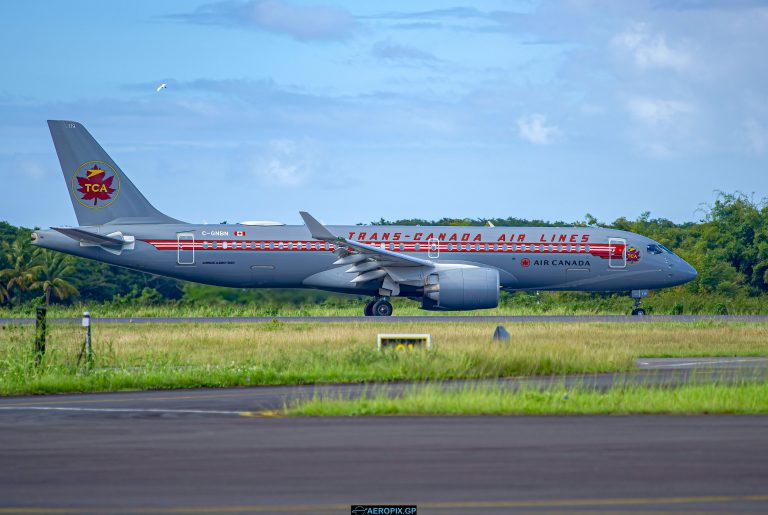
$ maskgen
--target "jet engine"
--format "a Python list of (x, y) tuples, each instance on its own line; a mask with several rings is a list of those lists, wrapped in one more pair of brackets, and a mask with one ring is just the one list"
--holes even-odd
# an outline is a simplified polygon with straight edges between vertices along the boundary
[(422, 301), (422, 308), (428, 310), (467, 310), (497, 307), (499, 299), (499, 275), (497, 270), (488, 268), (476, 267), (463, 267), (439, 271), (429, 275), (424, 290), (424, 295)]

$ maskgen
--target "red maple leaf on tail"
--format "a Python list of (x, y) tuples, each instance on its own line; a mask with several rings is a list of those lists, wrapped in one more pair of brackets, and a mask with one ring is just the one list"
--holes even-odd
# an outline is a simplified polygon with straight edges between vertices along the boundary
[(109, 201), (115, 189), (111, 187), (114, 177), (114, 175), (104, 180), (105, 172), (97, 166), (90, 170), (87, 170), (87, 177), (76, 177), (80, 186), (77, 190), (83, 193), (82, 200), (84, 201), (93, 199), (94, 206), (97, 205), (98, 200)]

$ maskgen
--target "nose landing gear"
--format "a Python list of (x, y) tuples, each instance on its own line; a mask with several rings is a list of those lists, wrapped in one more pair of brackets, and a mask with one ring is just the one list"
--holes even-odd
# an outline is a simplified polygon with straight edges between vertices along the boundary
[(644, 316), (648, 313), (641, 307), (641, 299), (647, 297), (648, 293), (648, 290), (631, 290), (631, 296), (634, 300), (634, 308), (631, 313), (632, 315), (637, 316)]
[(365, 305), (364, 312), (364, 316), (392, 316), (393, 308), (390, 302), (385, 298), (374, 298)]

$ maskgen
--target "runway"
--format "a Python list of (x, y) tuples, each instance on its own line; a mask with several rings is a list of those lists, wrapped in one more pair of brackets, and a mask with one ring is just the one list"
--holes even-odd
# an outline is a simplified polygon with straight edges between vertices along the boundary
[[(291, 323), (301, 322), (310, 323), (418, 323), (472, 322), (495, 323), (517, 323), (526, 322), (557, 323), (576, 322), (580, 323), (595, 322), (626, 323), (659, 322), (683, 322), (687, 323), (705, 320), (732, 322), (768, 323), (768, 315), (664, 315), (642, 316), (606, 315), (530, 315), (520, 316), (448, 315), (396, 316), (386, 317), (342, 316), (292, 316), (260, 317), (141, 317), (125, 318), (108, 317), (100, 318), (93, 314), (92, 323), (127, 324), (160, 323), (164, 324), (186, 323), (209, 324), (236, 323), (269, 323), (275, 321)], [(0, 318), (0, 325), (21, 324), (34, 324), (34, 318)], [(80, 323), (82, 318), (52, 318), (47, 321), (54, 323)]]
[[(0, 398), (0, 513), (332, 513), (349, 513), (350, 503), (418, 504), (419, 513), (480, 514), (519, 512), (570, 513), (577, 511), (637, 512), (662, 511), (731, 512), (768, 511), (768, 416), (391, 417), (361, 418), (276, 418), (267, 413), (296, 398), (320, 392), (354, 395), (362, 390), (362, 385), (313, 386), (162, 391)], [(634, 377), (672, 384), (720, 375), (735, 378), (766, 377), (768, 358), (640, 359)], [(628, 377), (607, 374), (567, 378), (571, 381), (592, 377), (597, 387), (607, 387)], [(548, 378), (513, 378), (502, 381), (511, 386)], [(392, 385), (393, 392), (409, 385)]]

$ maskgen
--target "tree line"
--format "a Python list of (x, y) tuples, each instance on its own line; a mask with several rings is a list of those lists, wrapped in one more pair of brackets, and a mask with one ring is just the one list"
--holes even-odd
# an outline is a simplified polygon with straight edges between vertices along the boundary
[[(383, 219), (372, 223), (383, 225), (417, 225), (482, 226), (490, 222), (497, 226), (594, 226), (609, 227), (638, 233), (656, 240), (674, 251), (700, 271), (697, 279), (681, 287), (689, 294), (732, 297), (739, 296), (760, 296), (768, 293), (768, 200), (758, 200), (740, 193), (720, 193), (712, 205), (702, 205), (700, 221), (677, 224), (664, 218), (652, 218), (647, 211), (634, 220), (622, 217), (610, 223), (601, 223), (588, 213), (583, 220), (571, 224), (514, 218), (445, 218), (438, 220), (410, 219), (389, 221)], [(160, 303), (172, 301), (209, 302), (214, 296), (223, 302), (240, 302), (257, 298), (278, 304), (287, 303), (317, 302), (328, 297), (316, 292), (286, 292), (263, 290), (249, 294), (238, 290), (224, 291), (218, 288), (192, 284), (140, 272), (133, 271), (36, 247), (31, 244), (31, 229), (0, 222), (0, 304), (7, 307), (36, 302), (51, 303), (135, 301), (147, 303)]]

